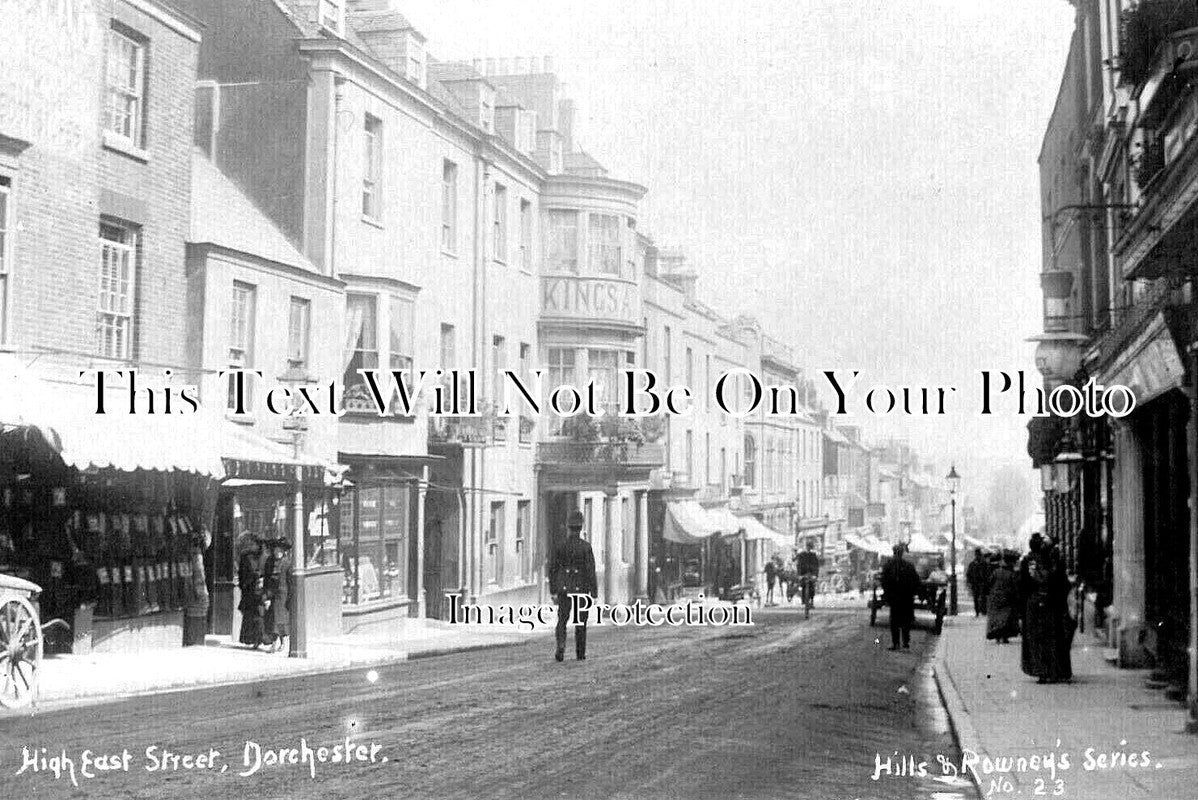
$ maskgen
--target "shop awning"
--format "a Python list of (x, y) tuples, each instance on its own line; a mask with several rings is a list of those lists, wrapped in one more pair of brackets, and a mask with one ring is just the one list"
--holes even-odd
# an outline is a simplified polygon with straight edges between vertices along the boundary
[(699, 503), (691, 500), (670, 502), (667, 504), (663, 534), (664, 539), (683, 544), (697, 544), (713, 536), (719, 531), (711, 518)]
[(794, 547), (793, 537), (788, 536), (773, 529), (751, 516), (739, 517), (744, 526), (746, 538), (750, 540), (764, 540), (771, 541), (781, 548)]
[(716, 506), (702, 509), (714, 527), (721, 535), (732, 536), (739, 534), (745, 527), (743, 520), (735, 515), (725, 506)]
[(332, 466), (310, 456), (295, 457), (292, 448), (271, 441), (248, 426), (236, 424), (219, 412), (201, 406), (198, 411), (187, 413), (129, 413), (123, 393), (108, 396), (104, 415), (96, 414), (94, 388), (75, 384), (50, 384), (28, 370), (19, 358), (6, 354), (0, 357), (0, 425), (35, 428), (66, 465), (82, 470), (109, 469), (121, 470), (178, 471), (221, 480), (231, 473), (225, 461), (325, 468)]

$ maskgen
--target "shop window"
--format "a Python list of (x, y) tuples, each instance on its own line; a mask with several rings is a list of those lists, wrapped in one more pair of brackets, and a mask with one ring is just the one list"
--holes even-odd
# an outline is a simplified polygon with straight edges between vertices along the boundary
[(574, 211), (558, 210), (551, 210), (546, 215), (547, 227), (545, 260), (547, 269), (552, 272), (578, 273), (578, 213)]
[(356, 524), (347, 536), (342, 537), (341, 555), (344, 574), (344, 598), (347, 603), (359, 604), (407, 597), (408, 504), (409, 488), (407, 483), (359, 487), (353, 497)]
[(589, 268), (592, 273), (620, 275), (622, 257), (620, 241), (620, 224), (618, 216), (591, 213), (589, 217)]
[(529, 546), (529, 538), (531, 534), (531, 502), (526, 500), (519, 500), (517, 504), (516, 531), (515, 542), (519, 578), (521, 582), (528, 582), (531, 577), (531, 552)]
[(146, 43), (121, 30), (109, 29), (106, 79), (107, 91), (106, 130), (136, 148), (144, 147)]
[(101, 261), (97, 324), (99, 336), (98, 351), (102, 357), (125, 360), (132, 358), (134, 326), (134, 297), (136, 279), (137, 233), (134, 228), (111, 222), (100, 222)]
[(345, 410), (352, 412), (377, 412), (371, 395), (359, 370), (376, 370), (379, 364), (376, 296), (349, 294), (346, 298), (346, 338), (347, 346), (344, 352), (344, 364), (343, 377)]

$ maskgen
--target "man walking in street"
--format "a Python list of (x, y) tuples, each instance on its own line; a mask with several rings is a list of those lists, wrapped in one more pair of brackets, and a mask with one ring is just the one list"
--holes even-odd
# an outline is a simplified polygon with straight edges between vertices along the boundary
[(987, 602), (991, 578), (991, 567), (981, 548), (976, 548), (973, 559), (966, 570), (966, 579), (974, 602), (975, 616), (987, 614)]
[(915, 567), (903, 558), (904, 545), (896, 543), (893, 547), (893, 556), (882, 568), (880, 579), (884, 594), (885, 601), (890, 610), (890, 628), (892, 643), (890, 650), (898, 650), (901, 642), (903, 648), (910, 648), (910, 632), (914, 616), (914, 600), (920, 588), (921, 581)]
[[(570, 594), (587, 594), (597, 599), (597, 578), (594, 557), (590, 544), (581, 538), (581, 531), (585, 524), (585, 516), (576, 509), (568, 516), (566, 537), (555, 549), (549, 569), (550, 592), (556, 597), (557, 609), (555, 659), (559, 662), (563, 661), (567, 634), (567, 621), (572, 612)], [(588, 610), (584, 609), (579, 612), (575, 627), (576, 658), (585, 661)]]

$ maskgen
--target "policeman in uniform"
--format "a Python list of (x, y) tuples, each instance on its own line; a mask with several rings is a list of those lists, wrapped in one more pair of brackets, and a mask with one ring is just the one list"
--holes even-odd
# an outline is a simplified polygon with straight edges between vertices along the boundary
[[(597, 580), (595, 563), (592, 548), (580, 535), (585, 523), (584, 515), (576, 509), (568, 516), (566, 537), (558, 546), (553, 555), (549, 571), (550, 592), (556, 597), (557, 611), (555, 660), (563, 661), (567, 634), (567, 621), (571, 611), (570, 593), (587, 594), (597, 599)], [(586, 644), (586, 628), (589, 610), (580, 612), (575, 629), (576, 656), (578, 660), (585, 660)]]

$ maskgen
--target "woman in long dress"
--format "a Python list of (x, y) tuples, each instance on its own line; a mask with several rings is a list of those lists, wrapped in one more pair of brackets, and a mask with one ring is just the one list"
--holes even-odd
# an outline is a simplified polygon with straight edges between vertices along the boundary
[(1020, 572), (1021, 592), (1025, 600), (1022, 646), (1022, 668), (1024, 673), (1038, 678), (1038, 683), (1055, 683), (1072, 679), (1070, 651), (1072, 632), (1067, 604), (1069, 581), (1058, 553), (1051, 543), (1034, 535), (1029, 553), (1023, 559)]
[(264, 566), (264, 557), (262, 543), (258, 537), (248, 539), (244, 539), (244, 548), (239, 558), (238, 581), (241, 597), (238, 609), (242, 614), (239, 641), (256, 649), (264, 643), (264, 619), (265, 603), (263, 570)]
[(986, 599), (987, 617), (987, 639), (995, 640), (1001, 644), (1007, 644), (1012, 637), (1019, 635), (1019, 608), (1020, 602), (1019, 579), (1015, 571), (1017, 557), (1015, 553), (1004, 554), (1003, 559), (992, 571), (989, 591)]
[(265, 610), (263, 623), (264, 629), (263, 641), (274, 651), (282, 648), (289, 633), (291, 562), (284, 542), (275, 539), (271, 544), (269, 553), (266, 557), (264, 571), (264, 588)]

